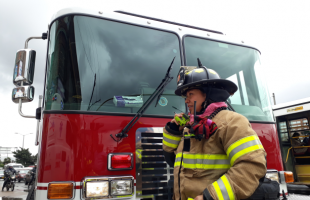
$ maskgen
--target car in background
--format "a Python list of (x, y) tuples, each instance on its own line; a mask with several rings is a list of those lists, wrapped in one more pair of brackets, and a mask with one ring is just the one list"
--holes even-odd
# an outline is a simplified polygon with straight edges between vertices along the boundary
[(4, 168), (5, 169), (10, 166), (12, 166), (14, 169), (19, 168), (23, 168), (25, 167), (21, 164), (19, 163), (9, 163), (5, 165)]
[(15, 178), (16, 176), (16, 179), (18, 182), (26, 180), (25, 179), (25, 177), (29, 170), (33, 169), (31, 168), (19, 168), (15, 169), (16, 171), (17, 172)]
[(2, 168), (0, 171), (0, 179), (4, 179), (4, 170)]

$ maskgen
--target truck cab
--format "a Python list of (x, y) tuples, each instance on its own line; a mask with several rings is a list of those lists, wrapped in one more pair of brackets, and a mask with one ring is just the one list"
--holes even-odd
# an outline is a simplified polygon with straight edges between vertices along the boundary
[[(167, 183), (173, 178), (173, 168), (166, 163), (162, 150), (163, 126), (173, 118), (175, 110), (172, 106), (184, 111), (188, 111), (183, 98), (175, 95), (177, 76), (180, 66), (197, 66), (197, 57), (210, 69), (216, 70), (222, 78), (233, 81), (239, 89), (228, 101), (235, 111), (245, 116), (259, 137), (267, 153), (267, 177), (280, 183), (279, 195), (287, 195), (286, 181), (284, 177), (284, 171), (279, 142), (267, 87), (264, 81), (264, 71), (261, 65), (260, 52), (257, 48), (240, 40), (232, 40), (221, 32), (122, 11), (108, 12), (104, 13), (99, 10), (88, 10), (80, 8), (68, 8), (59, 11), (53, 16), (46, 33), (41, 37), (32, 37), (28, 39), (47, 39), (48, 46), (46, 56), (45, 85), (43, 93), (43, 102), (39, 104), (36, 116), (23, 115), (20, 104), (32, 101), (34, 92), (33, 79), (35, 52), (26, 46), (24, 50), (18, 51), (15, 62), (14, 81), (16, 87), (12, 93), (12, 101), (19, 104), (19, 111), (22, 116), (38, 119), (37, 143), (39, 149), (38, 158), (38, 172), (32, 198), (37, 199), (137, 199), (150, 200), (171, 199), (173, 186)], [(170, 73), (174, 79), (166, 87), (160, 98), (153, 102), (130, 128), (126, 137), (118, 137), (140, 109), (136, 104), (119, 103), (118, 98), (129, 100), (133, 97), (144, 105), (156, 90), (173, 59), (174, 63)]]

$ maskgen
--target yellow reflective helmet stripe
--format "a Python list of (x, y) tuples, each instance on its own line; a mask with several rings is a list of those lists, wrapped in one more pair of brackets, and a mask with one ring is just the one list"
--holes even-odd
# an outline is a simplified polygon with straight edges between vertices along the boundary
[(240, 157), (246, 154), (260, 149), (264, 149), (257, 135), (253, 135), (241, 139), (237, 141), (229, 146), (226, 152), (230, 160), (230, 164), (233, 165), (236, 160)]
[(227, 155), (211, 154), (193, 154), (183, 153), (183, 160), (182, 157), (182, 153), (178, 153), (176, 156), (175, 163), (174, 167), (181, 166), (181, 159), (182, 161), (182, 165), (184, 168), (193, 169), (229, 169), (231, 166), (228, 158)]
[(173, 148), (177, 148), (180, 142), (182, 137), (178, 137), (169, 135), (170, 134), (163, 133), (163, 144), (169, 147)]
[(235, 196), (232, 188), (229, 182), (229, 181), (225, 175), (222, 176), (222, 177), (213, 183), (212, 184), (214, 188), (219, 200), (235, 200)]

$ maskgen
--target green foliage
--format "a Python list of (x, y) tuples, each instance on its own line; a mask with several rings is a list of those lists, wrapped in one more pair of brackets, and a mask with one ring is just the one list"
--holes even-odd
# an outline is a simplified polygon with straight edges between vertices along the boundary
[(31, 156), (31, 152), (30, 154), (28, 147), (27, 149), (19, 147), (21, 148), (16, 150), (17, 151), (11, 152), (13, 153), (15, 158), (16, 158), (16, 163), (20, 163), (24, 165), (25, 166), (33, 165), (34, 164), (36, 160), (36, 156), (32, 155)]
[(37, 163), (37, 158), (38, 154), (34, 155), (32, 155), (32, 159), (35, 164)]
[(11, 159), (8, 157), (4, 159), (3, 163), (4, 165), (10, 163), (11, 163)]

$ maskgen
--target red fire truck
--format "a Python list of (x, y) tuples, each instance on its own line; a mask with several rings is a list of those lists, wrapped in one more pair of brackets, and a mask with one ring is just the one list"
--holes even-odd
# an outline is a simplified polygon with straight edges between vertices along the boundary
[[(234, 110), (248, 118), (253, 128), (257, 133), (267, 153), (267, 177), (279, 182), (281, 187), (279, 192), (281, 196), (287, 196), (286, 182), (290, 181), (291, 173), (284, 172), (279, 143), (268, 91), (263, 78), (265, 73), (261, 66), (260, 53), (258, 49), (240, 40), (232, 40), (221, 32), (121, 11), (107, 13), (75, 8), (62, 9), (54, 15), (48, 27), (48, 32), (39, 37), (31, 37), (26, 40), (25, 48), (17, 52), (15, 64), (13, 82), (16, 86), (12, 93), (12, 100), (19, 105), (19, 112), (23, 117), (34, 118), (38, 120), (36, 145), (39, 145), (37, 178), (35, 186), (29, 192), (28, 199), (150, 199), (171, 199), (172, 188), (167, 182), (173, 178), (173, 170), (165, 161), (162, 149), (163, 126), (174, 117), (175, 108), (186, 112), (187, 108), (182, 98), (174, 94), (176, 87), (176, 77), (180, 66), (197, 66), (197, 57), (209, 68), (219, 73), (221, 77), (232, 81), (238, 85), (239, 90), (228, 100)], [(22, 113), (22, 103), (33, 101), (34, 94), (33, 79), (35, 60), (35, 51), (28, 48), (28, 42), (32, 39), (47, 39), (48, 46), (46, 57), (45, 83), (43, 100), (36, 112), (36, 116), (29, 116)]]

